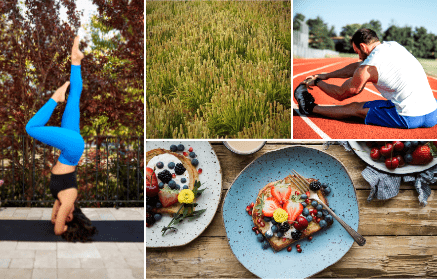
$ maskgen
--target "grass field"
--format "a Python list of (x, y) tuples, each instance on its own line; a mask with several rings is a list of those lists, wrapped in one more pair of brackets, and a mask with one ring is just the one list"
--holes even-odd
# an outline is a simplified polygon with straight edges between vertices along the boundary
[(167, 1), (147, 1), (146, 10), (146, 124), (147, 138), (291, 138), (291, 81), (290, 77), (291, 61), (291, 1)]

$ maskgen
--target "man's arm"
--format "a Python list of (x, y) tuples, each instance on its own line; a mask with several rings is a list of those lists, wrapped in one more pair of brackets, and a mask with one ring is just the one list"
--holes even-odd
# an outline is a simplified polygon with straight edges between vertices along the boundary
[[(317, 84), (318, 87), (328, 95), (333, 98), (340, 101), (347, 99), (361, 93), (365, 85), (368, 81), (373, 82), (377, 82), (378, 75), (375, 67), (371, 66), (363, 66), (357, 68), (353, 76), (347, 80), (340, 86), (329, 84), (323, 81), (319, 81)], [(314, 81), (311, 81), (309, 85), (310, 86), (314, 85)]]
[(341, 69), (328, 73), (323, 74), (319, 74), (307, 77), (306, 79), (314, 79), (318, 77), (319, 78), (323, 80), (329, 79), (332, 78), (348, 78), (352, 77), (357, 69), (361, 64), (363, 62), (357, 62), (348, 65)]

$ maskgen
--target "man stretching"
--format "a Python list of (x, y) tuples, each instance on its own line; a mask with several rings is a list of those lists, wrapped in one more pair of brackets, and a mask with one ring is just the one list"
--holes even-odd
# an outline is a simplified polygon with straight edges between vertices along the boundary
[[(296, 89), (294, 95), (299, 105), (300, 112), (306, 114), (316, 114), (336, 119), (343, 119), (353, 117), (363, 118), (366, 124), (370, 124), (387, 127), (409, 129), (423, 127), (432, 127), (437, 124), (437, 102), (433, 95), (423, 68), (416, 58), (406, 49), (395, 41), (380, 43), (377, 33), (370, 29), (362, 28), (355, 33), (351, 40), (352, 46), (362, 62), (353, 63), (339, 70), (324, 74), (319, 74), (308, 77), (303, 83), (309, 88), (315, 85), (329, 96), (340, 101), (350, 98), (362, 92), (367, 82), (372, 82), (386, 100), (378, 100), (366, 102), (354, 102), (349, 104), (337, 106), (321, 106), (314, 103), (314, 99), (308, 91)], [(324, 81), (330, 78), (348, 78), (340, 87)]]

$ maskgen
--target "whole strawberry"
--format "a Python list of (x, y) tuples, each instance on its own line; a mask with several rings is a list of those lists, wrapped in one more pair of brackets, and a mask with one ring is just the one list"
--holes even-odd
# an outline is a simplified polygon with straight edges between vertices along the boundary
[(414, 151), (412, 154), (412, 160), (410, 163), (410, 164), (415, 165), (425, 165), (429, 163), (433, 160), (433, 158), (430, 147), (427, 145), (419, 145)]

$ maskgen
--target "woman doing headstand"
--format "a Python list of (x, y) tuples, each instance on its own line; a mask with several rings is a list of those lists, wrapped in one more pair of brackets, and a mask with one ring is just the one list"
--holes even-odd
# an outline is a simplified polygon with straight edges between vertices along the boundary
[[(29, 121), (26, 127), (27, 133), (34, 138), (48, 145), (62, 150), (57, 163), (52, 167), (51, 174), (50, 191), (56, 200), (53, 207), (51, 220), (54, 225), (54, 231), (56, 235), (66, 235), (71, 229), (66, 223), (72, 222), (78, 214), (82, 224), (94, 235), (96, 227), (92, 227), (89, 219), (85, 217), (79, 208), (75, 208), (74, 204), (77, 198), (77, 194), (76, 167), (84, 150), (84, 141), (80, 133), (79, 122), (80, 116), (79, 105), (82, 88), (81, 67), (81, 61), (84, 57), (83, 53), (79, 50), (79, 36), (75, 37), (71, 55), (71, 68), (70, 81), (58, 88), (49, 100)], [(62, 118), (61, 127), (45, 126), (52, 114), (58, 103), (65, 101), (65, 93), (69, 86), (70, 92), (68, 99)], [(77, 227), (73, 230), (77, 232)]]

